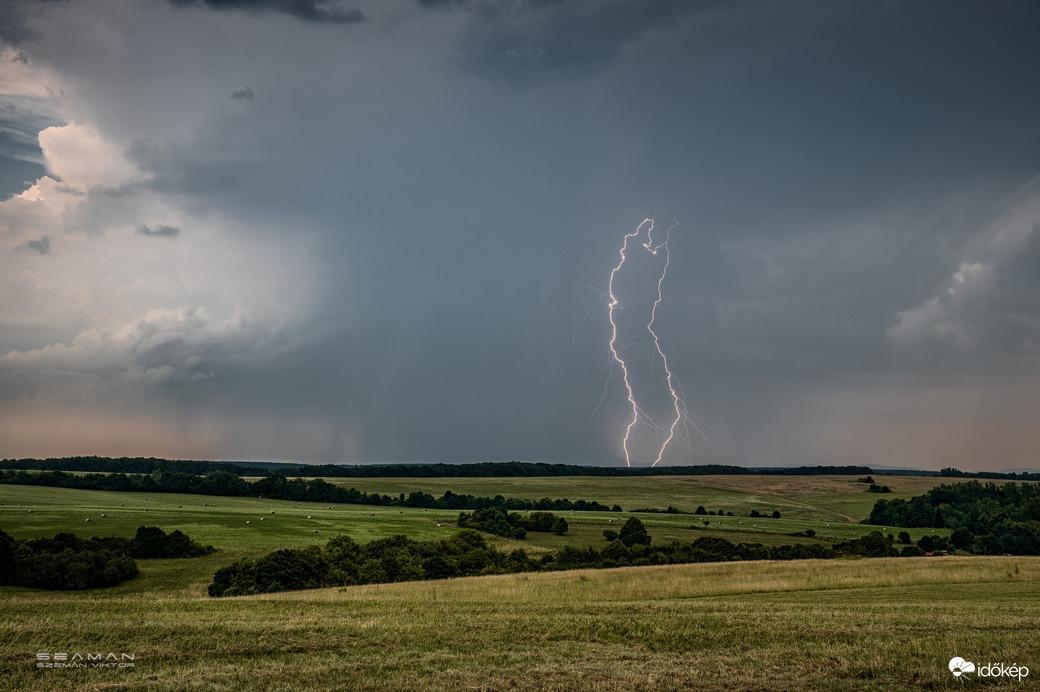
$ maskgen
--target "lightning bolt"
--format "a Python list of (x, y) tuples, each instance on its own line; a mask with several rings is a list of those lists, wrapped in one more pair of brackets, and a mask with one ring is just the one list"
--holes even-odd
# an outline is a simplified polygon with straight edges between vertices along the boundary
[[(611, 366), (615, 363), (620, 367), (631, 415), (623, 437), (622, 446), (627, 467), (632, 465), (630, 446), (633, 430), (640, 424), (650, 427), (658, 434), (665, 435), (665, 439), (659, 446), (652, 467), (660, 462), (668, 447), (676, 437), (689, 447), (689, 428), (696, 430), (703, 439), (704, 433), (695, 424), (688, 412), (680, 383), (670, 368), (667, 357), (661, 347), (659, 335), (655, 329), (656, 311), (663, 299), (663, 284), (668, 272), (670, 257), (668, 244), (671, 232), (679, 223), (674, 223), (666, 230), (664, 240), (655, 245), (653, 240), (654, 222), (652, 218), (646, 218), (633, 232), (626, 234), (619, 253), (620, 257), (618, 264), (612, 269), (608, 284), (608, 315), (611, 326), (609, 348), (613, 358)], [(649, 320), (645, 328), (651, 337), (654, 345), (654, 359), (660, 359), (665, 373), (665, 379), (674, 415), (669, 426), (665, 427), (658, 424), (637, 402), (628, 367), (618, 348), (618, 330), (615, 314), (623, 308), (615, 294), (614, 285), (615, 278), (628, 258), (630, 240), (641, 238), (645, 228), (646, 242), (639, 243), (635, 249), (641, 248), (653, 256), (663, 255), (664, 261), (657, 282), (657, 294), (652, 306)], [(609, 382), (609, 375), (604, 390), (604, 396)]]

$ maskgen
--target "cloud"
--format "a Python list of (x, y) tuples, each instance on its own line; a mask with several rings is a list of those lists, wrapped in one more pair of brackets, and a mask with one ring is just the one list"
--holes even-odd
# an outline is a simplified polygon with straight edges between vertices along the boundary
[(1040, 183), (1039, 179), (1026, 188), (1027, 196), (968, 241), (958, 264), (932, 295), (913, 307), (900, 311), (886, 334), (899, 353), (915, 357), (918, 364), (975, 363), (994, 358), (1040, 357), (1040, 276), (1036, 273), (1040, 262)]
[(337, 24), (352, 24), (362, 22), (365, 18), (361, 11), (356, 9), (342, 10), (328, 5), (336, 4), (327, 0), (168, 0), (172, 4), (179, 7), (202, 6), (219, 11), (230, 11), (234, 10), (250, 12), (256, 14), (267, 12), (283, 13), (307, 22)]
[(5, 2), (0, 5), (0, 41), (15, 45), (28, 41), (38, 39), (41, 35), (29, 27), (29, 22), (34, 14), (38, 14), (42, 6), (60, 4), (67, 0), (23, 0), (19, 1)]
[(26, 351), (13, 351), (0, 358), (0, 374), (39, 383), (53, 377), (117, 384), (121, 381), (150, 387), (186, 383), (210, 379), (227, 361), (244, 356), (256, 357), (265, 340), (259, 325), (237, 318), (214, 320), (204, 307), (184, 307), (176, 309), (157, 308), (150, 310), (138, 319), (126, 324), (85, 330), (76, 336), (69, 345), (59, 343)]
[(472, 13), (480, 20), (463, 42), (464, 59), (470, 69), (485, 76), (519, 85), (533, 83), (579, 79), (598, 72), (615, 59), (624, 46), (636, 40), (647, 30), (668, 24), (691, 12), (703, 11), (712, 5), (684, 0), (605, 0), (601, 2), (576, 2), (564, 0), (530, 0), (517, 2), (486, 0), (419, 0), (419, 5), (428, 8), (456, 8)]
[(49, 172), (67, 186), (82, 191), (98, 186), (105, 187), (116, 187), (132, 179), (138, 171), (123, 155), (122, 148), (105, 139), (94, 126), (71, 123), (63, 126), (46, 128), (39, 133), (39, 142), (45, 156), (45, 162)]
[(136, 234), (152, 237), (174, 238), (181, 233), (179, 228), (164, 225), (160, 225), (153, 228), (142, 224), (136, 227)]
[(48, 71), (31, 62), (25, 52), (0, 49), (0, 199), (22, 192), (45, 172), (41, 168), (44, 158), (38, 139), (39, 132), (47, 128), (63, 125), (66, 121), (62, 114), (59, 82)]
[(15, 249), (21, 250), (35, 252), (41, 255), (45, 255), (50, 253), (51, 236), (43, 236), (42, 238), (35, 240), (30, 240)]
[(254, 92), (248, 85), (242, 89), (233, 92), (230, 96), (231, 99), (242, 100), (252, 100), (254, 97)]

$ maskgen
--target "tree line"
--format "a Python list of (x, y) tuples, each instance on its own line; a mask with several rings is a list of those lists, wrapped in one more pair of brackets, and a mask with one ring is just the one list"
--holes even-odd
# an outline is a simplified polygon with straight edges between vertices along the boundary
[(1040, 485), (1029, 483), (984, 483), (974, 480), (961, 483), (940, 485), (921, 495), (908, 499), (877, 500), (866, 523), (907, 527), (953, 528), (949, 541), (955, 548), (986, 554), (1002, 554), (1033, 555), (1040, 554)]
[(282, 500), (459, 510), (476, 510), (488, 507), (498, 507), (509, 510), (568, 511), (623, 511), (619, 505), (608, 506), (594, 501), (543, 498), (539, 500), (457, 494), (449, 490), (439, 497), (420, 491), (394, 496), (342, 488), (319, 478), (308, 480), (272, 475), (250, 482), (235, 474), (223, 470), (212, 471), (203, 476), (182, 472), (156, 471), (147, 475), (130, 475), (121, 473), (80, 475), (59, 471), (29, 472), (22, 470), (0, 470), (0, 483), (111, 491), (161, 493), (179, 493), (242, 497), (251, 496)]
[(690, 542), (673, 541), (654, 547), (638, 519), (632, 518), (622, 528), (628, 543), (618, 537), (603, 549), (566, 547), (535, 558), (522, 549), (503, 551), (489, 545), (482, 534), (472, 529), (461, 529), (450, 538), (437, 541), (419, 541), (401, 535), (377, 540), (362, 545), (347, 536), (334, 537), (324, 546), (277, 550), (258, 559), (243, 559), (217, 571), (208, 590), (210, 596), (217, 597), (364, 584), (442, 579), (465, 576), (632, 566), (754, 560), (826, 559), (845, 556), (875, 557), (895, 554), (891, 541), (877, 532), (863, 538), (829, 547), (820, 545), (787, 545), (735, 544), (722, 538), (702, 537)]
[(149, 474), (158, 471), (181, 472), (204, 475), (214, 471), (224, 471), (238, 475), (254, 476), (277, 475), (315, 477), (498, 477), (639, 476), (684, 475), (848, 475), (872, 473), (871, 468), (860, 466), (806, 466), (794, 468), (757, 469), (718, 464), (691, 466), (646, 467), (602, 467), (539, 462), (501, 462), (410, 464), (322, 465), (257, 463), (183, 460), (168, 460), (149, 457), (130, 457), (112, 458), (93, 456), (76, 456), (62, 458), (34, 459), (29, 458), (0, 460), (0, 469)]
[(78, 590), (111, 586), (132, 578), (139, 573), (135, 558), (177, 558), (196, 557), (213, 552), (215, 548), (199, 545), (178, 529), (168, 534), (157, 527), (139, 527), (133, 540), (120, 537), (95, 537), (84, 539), (69, 533), (60, 533), (52, 538), (16, 540), (0, 529), (0, 585), (13, 585), (55, 590)]

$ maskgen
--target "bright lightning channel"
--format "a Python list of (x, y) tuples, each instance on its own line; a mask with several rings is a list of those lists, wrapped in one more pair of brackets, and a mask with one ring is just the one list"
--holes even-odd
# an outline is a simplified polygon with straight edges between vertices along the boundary
[[(670, 260), (668, 244), (671, 232), (678, 224), (674, 223), (666, 230), (664, 240), (655, 246), (653, 239), (654, 223), (653, 218), (647, 218), (632, 232), (625, 235), (618, 264), (611, 271), (608, 287), (608, 314), (611, 327), (611, 336), (609, 347), (614, 360), (621, 368), (628, 403), (631, 409), (631, 418), (625, 430), (622, 446), (627, 467), (632, 465), (631, 452), (629, 447), (634, 428), (641, 423), (666, 436), (658, 448), (656, 457), (650, 466), (656, 466), (662, 459), (670, 443), (678, 436), (689, 447), (688, 427), (693, 427), (703, 438), (703, 433), (691, 419), (683, 397), (681, 386), (669, 367), (668, 360), (661, 347), (658, 335), (654, 328), (657, 309), (663, 298), (662, 286), (668, 271)], [(614, 313), (623, 309), (614, 292), (614, 279), (627, 260), (630, 240), (639, 238), (646, 228), (646, 242), (639, 243), (639, 247), (652, 255), (663, 254), (664, 262), (657, 283), (657, 292), (646, 328), (653, 340), (655, 356), (661, 359), (674, 414), (671, 424), (667, 428), (657, 424), (637, 401), (629, 375), (629, 368), (617, 347), (618, 329)]]

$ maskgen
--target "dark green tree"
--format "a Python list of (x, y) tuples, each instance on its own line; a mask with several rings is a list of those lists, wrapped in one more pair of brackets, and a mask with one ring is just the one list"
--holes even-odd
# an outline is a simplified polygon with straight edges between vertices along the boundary
[(619, 540), (628, 547), (635, 545), (650, 545), (651, 539), (643, 523), (635, 517), (630, 517), (621, 528), (619, 535)]

